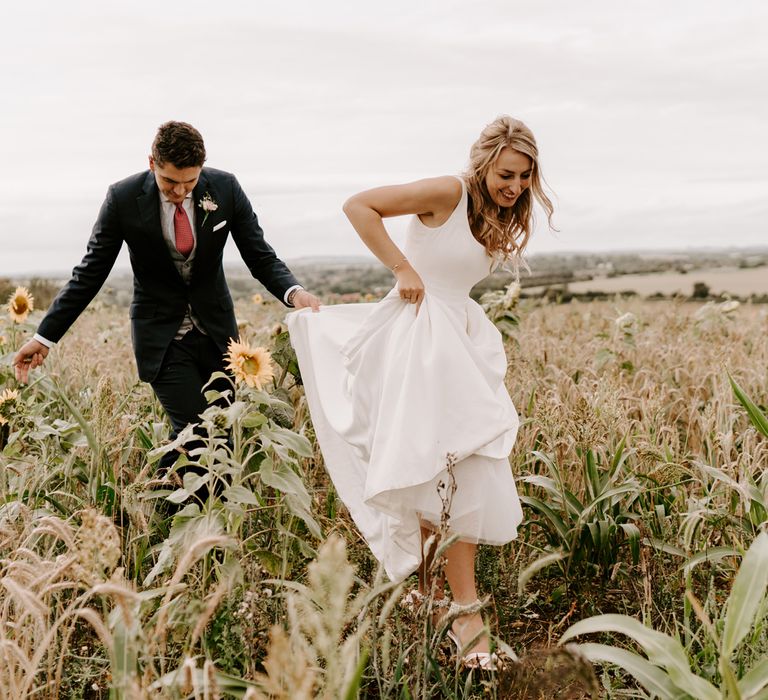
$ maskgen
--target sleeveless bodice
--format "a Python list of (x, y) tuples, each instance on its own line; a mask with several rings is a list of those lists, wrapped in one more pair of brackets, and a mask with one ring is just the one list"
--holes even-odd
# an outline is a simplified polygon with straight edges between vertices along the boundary
[(408, 225), (404, 249), (405, 255), (424, 283), (427, 294), (433, 294), (446, 300), (465, 300), (473, 286), (486, 277), (491, 272), (491, 260), (484, 247), (474, 238), (469, 225), (467, 214), (467, 188), (461, 179), (462, 196), (448, 219), (438, 227), (427, 227), (415, 214)]

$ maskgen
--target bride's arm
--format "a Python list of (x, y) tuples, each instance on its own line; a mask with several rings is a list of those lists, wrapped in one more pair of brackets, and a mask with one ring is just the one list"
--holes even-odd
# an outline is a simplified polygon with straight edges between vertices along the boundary
[(379, 187), (356, 194), (345, 202), (343, 210), (363, 242), (380, 261), (392, 270), (396, 277), (401, 298), (412, 303), (420, 303), (424, 293), (423, 283), (402, 252), (389, 236), (383, 224), (383, 218), (411, 214), (443, 222), (454, 209), (461, 196), (461, 184), (453, 177), (438, 177), (401, 185)]
[(380, 187), (361, 192), (352, 196), (344, 203), (343, 210), (364, 243), (384, 265), (391, 268), (401, 260), (403, 255), (388, 235), (382, 221), (383, 218), (412, 214), (419, 215), (430, 226), (433, 218), (438, 225), (448, 218), (461, 197), (461, 185), (455, 177), (446, 176), (421, 180), (406, 184)]

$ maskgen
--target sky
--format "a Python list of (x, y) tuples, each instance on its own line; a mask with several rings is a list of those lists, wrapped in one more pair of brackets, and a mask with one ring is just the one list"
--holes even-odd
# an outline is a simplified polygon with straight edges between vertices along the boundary
[[(768, 210), (768, 5), (757, 0), (625, 0), (544, 0), (534, 3), (515, 0), (352, 0), (234, 1), (167, 3), (139, 0), (128, 3), (41, 0), (3, 8), (4, 37), (0, 47), (0, 150), (5, 166), (0, 173), (0, 275), (11, 277), (70, 270), (80, 259), (108, 184), (144, 169), (156, 126), (171, 118), (191, 122), (204, 134), (210, 166), (234, 172), (251, 200), (269, 240), (281, 257), (364, 255), (366, 250), (340, 210), (345, 198), (362, 189), (463, 171), (472, 142), (494, 117), (505, 112), (524, 120), (538, 138), (541, 168), (556, 207), (554, 233), (540, 215), (529, 252), (552, 252), (766, 245)], [(393, 238), (401, 241), (405, 220), (388, 221)], [(237, 261), (237, 250), (230, 242), (224, 259)], [(130, 265), (124, 250), (117, 268)]]

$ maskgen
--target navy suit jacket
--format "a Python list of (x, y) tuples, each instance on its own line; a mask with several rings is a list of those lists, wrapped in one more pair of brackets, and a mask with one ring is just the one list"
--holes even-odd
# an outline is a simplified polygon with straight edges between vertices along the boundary
[[(133, 300), (130, 309), (133, 344), (140, 379), (150, 382), (158, 375), (164, 356), (190, 305), (196, 318), (224, 354), (230, 338), (238, 338), (232, 299), (223, 273), (222, 258), (224, 246), (230, 232), (251, 274), (281, 301), (287, 289), (299, 283), (264, 238), (256, 214), (233, 174), (205, 167), (193, 192), (197, 244), (190, 282), (185, 284), (173, 262), (161, 229), (159, 192), (153, 172), (147, 171), (129, 177), (110, 186), (94, 227), (83, 260), (73, 271), (72, 278), (54, 300), (37, 331), (42, 337), (57, 343), (103, 285), (124, 242), (128, 245), (134, 277)], [(207, 215), (198, 205), (206, 194), (219, 206)], [(225, 221), (225, 225), (214, 231), (214, 227)]]

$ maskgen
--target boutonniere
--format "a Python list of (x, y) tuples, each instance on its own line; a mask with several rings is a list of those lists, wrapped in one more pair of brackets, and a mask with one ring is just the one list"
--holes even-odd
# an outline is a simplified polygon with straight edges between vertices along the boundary
[(218, 204), (214, 201), (209, 192), (205, 192), (203, 196), (198, 205), (205, 213), (202, 221), (201, 226), (204, 225), (210, 213), (216, 211), (218, 208)]

